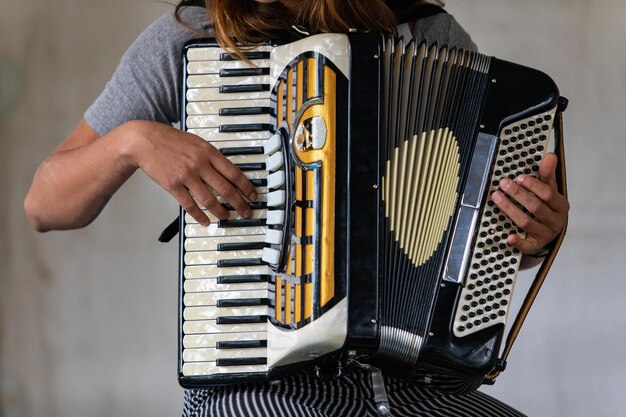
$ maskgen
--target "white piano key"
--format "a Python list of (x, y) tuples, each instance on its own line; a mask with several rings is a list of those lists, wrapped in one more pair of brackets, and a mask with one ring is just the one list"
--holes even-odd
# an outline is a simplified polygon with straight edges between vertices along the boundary
[(237, 141), (221, 141), (214, 144), (217, 149), (228, 148), (251, 147), (262, 147), (265, 141), (266, 140), (239, 140)]
[(183, 298), (184, 305), (187, 307), (200, 306), (215, 306), (218, 300), (235, 299), (262, 298), (268, 298), (268, 290), (252, 290), (250, 291), (215, 292), (201, 293), (193, 293), (185, 294)]
[[(267, 171), (247, 171), (243, 174), (249, 179), (261, 179), (265, 178)], [(267, 187), (265, 186), (255, 187), (258, 194), (257, 202), (267, 202)], [(214, 195), (218, 202), (223, 204), (228, 202), (221, 196), (216, 192), (212, 190), (212, 194)], [(209, 213), (203, 206), (201, 202), (192, 194), (192, 196), (197, 205), (207, 214)], [(194, 223), (193, 219), (189, 216), (189, 222)]]
[[(267, 217), (267, 210), (263, 209), (259, 209), (255, 210), (252, 210), (251, 214), (250, 219), (261, 219)], [(207, 210), (202, 210), (209, 218), (211, 222), (217, 222), (220, 220), (216, 216)], [(228, 219), (231, 220), (242, 219), (236, 211), (229, 211), (228, 214), (229, 214)], [(198, 223), (187, 213), (185, 213), (185, 222), (189, 224)]]
[(187, 74), (218, 74), (223, 69), (255, 68), (255, 67), (264, 68), (270, 67), (270, 60), (266, 59), (261, 60), (254, 60), (254, 65), (250, 65), (249, 63), (240, 60), (236, 61), (198, 61), (188, 62), (187, 67)]
[[(270, 107), (270, 102), (267, 100), (224, 100), (220, 101), (197, 102), (187, 103), (186, 107), (187, 115), (218, 115), (221, 109), (230, 108), (261, 107)], [(236, 117), (243, 117), (241, 116), (233, 116)]]
[(271, 172), (276, 171), (282, 167), (284, 161), (282, 152), (278, 152), (269, 156), (266, 160), (266, 169)]
[(186, 293), (206, 292), (217, 291), (239, 291), (260, 290), (267, 289), (269, 283), (263, 282), (235, 283), (233, 284), (218, 284), (216, 278), (209, 278), (205, 279), (201, 279), (185, 280), (183, 288)]
[(269, 75), (253, 76), (227, 77), (223, 77), (218, 74), (203, 74), (201, 75), (189, 75), (186, 80), (188, 89), (189, 88), (218, 87), (224, 85), (239, 85), (262, 84), (269, 84), (270, 80)]
[(244, 227), (240, 228), (219, 228), (216, 223), (211, 223), (207, 228), (197, 223), (195, 224), (189, 224), (185, 226), (185, 237), (200, 237), (223, 236), (248, 235), (264, 235), (267, 229), (267, 226)]
[(242, 332), (267, 332), (267, 322), (257, 323), (224, 324), (217, 324), (216, 320), (203, 320), (201, 321), (186, 321), (183, 325), (183, 332), (188, 335), (195, 334), (208, 334)]
[(281, 148), (282, 144), (282, 140), (281, 135), (277, 134), (274, 134), (274, 135), (270, 137), (264, 145), (264, 150), (266, 155), (272, 154), (276, 152)]
[(283, 240), (283, 233), (281, 230), (271, 229), (268, 228), (265, 238), (265, 242), (267, 243), (274, 244), (282, 244)]
[[(266, 177), (267, 173), (266, 171), (247, 171), (243, 174), (249, 179), (259, 178), (262, 179)], [(257, 202), (266, 202), (267, 196), (267, 187), (265, 186), (255, 187), (258, 194)], [(229, 203), (215, 191), (211, 190), (212, 194), (216, 197), (217, 201), (221, 203)], [(192, 196), (197, 205), (205, 211), (200, 201), (192, 194)]]
[(255, 365), (233, 366), (223, 367), (225, 366), (216, 366), (216, 362), (196, 362), (192, 363), (184, 363), (182, 373), (186, 376), (197, 376), (210, 375), (234, 373), (246, 373), (250, 374), (255, 373), (262, 373), (267, 372), (269, 368), (267, 365)]
[(262, 265), (254, 267), (249, 266), (247, 267), (224, 267), (220, 268), (215, 265), (204, 265), (200, 266), (194, 265), (196, 266), (186, 266), (183, 271), (184, 278), (189, 279), (216, 278), (215, 277), (226, 275), (238, 275), (261, 274), (263, 275), (270, 274), (270, 268), (266, 265)]
[(279, 250), (272, 248), (264, 248), (262, 252), (262, 260), (269, 263), (269, 264), (276, 265), (280, 260), (281, 253)]
[(216, 142), (240, 140), (267, 140), (270, 136), (270, 131), (241, 132), (219, 132), (218, 128), (204, 128), (202, 129), (187, 129), (187, 132), (196, 135), (209, 142)]
[(235, 341), (258, 340), (267, 340), (267, 334), (263, 332), (246, 332), (242, 333), (225, 333), (197, 335), (187, 335), (183, 337), (183, 348), (214, 348), (217, 342), (224, 341)]
[[(199, 47), (195, 48), (191, 48), (187, 50), (187, 60), (190, 61), (213, 61), (211, 60), (219, 61), (222, 54), (227, 52), (223, 49), (218, 47)], [(255, 48), (254, 47), (254, 51), (266, 51), (270, 52), (274, 49), (270, 46), (260, 46)], [(257, 60), (252, 60), (253, 63), (257, 63)], [(230, 61), (221, 61), (224, 62), (232, 62)], [(246, 61), (239, 61), (242, 62)]]
[(217, 245), (221, 243), (239, 243), (260, 242), (264, 239), (258, 235), (237, 235), (235, 236), (217, 236), (209, 238), (189, 238), (185, 240), (184, 247), (186, 251), (198, 251), (217, 250)]
[(237, 259), (259, 259), (262, 254), (262, 250), (248, 250), (226, 251), (185, 252), (184, 258), (185, 264), (190, 266), (195, 265), (206, 265), (217, 264), (218, 260)]
[(236, 116), (205, 115), (198, 115), (188, 116), (186, 119), (186, 128), (219, 128), (220, 125), (229, 124), (253, 124), (260, 123), (267, 124), (271, 123), (269, 114), (257, 114), (259, 115)]
[(285, 205), (286, 195), (284, 190), (277, 190), (275, 191), (269, 192), (267, 195), (267, 206), (270, 207), (276, 207)]
[(226, 156), (233, 164), (250, 163), (266, 163), (266, 159), (265, 155), (261, 154), (253, 154), (249, 155), (240, 155)]
[(236, 358), (267, 357), (267, 348), (228, 349), (202, 348), (198, 349), (184, 349), (183, 354), (183, 361), (187, 363), (206, 362), (216, 361), (217, 359)]
[(285, 172), (281, 170), (275, 172), (268, 175), (267, 178), (267, 188), (279, 188), (283, 185), (285, 184)]
[(219, 88), (191, 88), (187, 90), (186, 97), (188, 101), (199, 101), (222, 100), (249, 100), (262, 99), (269, 100), (270, 96), (270, 91), (247, 92), (227, 93), (221, 93)]
[[(268, 210), (267, 213), (266, 224), (269, 225), (280, 225), (284, 224), (285, 214), (284, 210)], [(268, 227), (268, 231), (271, 230)]]
[[(244, 174), (248, 179), (262, 179), (267, 177), (267, 171), (256, 170), (258, 171), (245, 171)], [(263, 196), (266, 196), (268, 192), (267, 186), (256, 186), (255, 189), (258, 195), (258, 199), (255, 201), (266, 201)], [(217, 192), (213, 190), (212, 193), (217, 199), (221, 203), (227, 203), (229, 202), (222, 198)], [(199, 207), (203, 207), (201, 203), (192, 195)], [(250, 162), (255, 162), (253, 161), (247, 161)], [(236, 163), (241, 163), (240, 161)]]
[(262, 315), (268, 315), (268, 306), (256, 306), (234, 307), (203, 307), (187, 307), (183, 309), (183, 318), (186, 320), (206, 320), (217, 319), (218, 317), (229, 316), (239, 316)]

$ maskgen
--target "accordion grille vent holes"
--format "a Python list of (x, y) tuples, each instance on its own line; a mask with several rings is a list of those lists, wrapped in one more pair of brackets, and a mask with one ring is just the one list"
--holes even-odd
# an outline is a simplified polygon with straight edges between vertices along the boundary
[(500, 179), (506, 177), (512, 180), (521, 174), (535, 175), (547, 147), (555, 111), (521, 120), (504, 128), (500, 136), (500, 144), (488, 192), (488, 199), (482, 216), (465, 286), (462, 290), (454, 322), (454, 334), (459, 337), (466, 336), (499, 323), (506, 323), (522, 252), (506, 244), (506, 238), (511, 234), (525, 235), (489, 198), (492, 193), (498, 189)]
[(385, 203), (385, 214), (394, 237), (406, 255), (416, 267), (422, 265), (430, 258), (442, 241), (455, 207), (459, 177), (459, 148), (452, 131), (446, 128), (423, 133), (403, 142), (400, 148), (395, 148), (391, 160), (387, 160), (386, 173), (383, 179), (383, 199)]

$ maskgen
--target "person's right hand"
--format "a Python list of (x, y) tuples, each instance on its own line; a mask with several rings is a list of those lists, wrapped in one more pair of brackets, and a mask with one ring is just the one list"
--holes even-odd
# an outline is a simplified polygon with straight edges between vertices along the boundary
[(134, 164), (173, 196), (187, 213), (204, 226), (210, 225), (210, 218), (202, 211), (204, 207), (219, 219), (228, 219), (228, 212), (217, 199), (214, 191), (233, 207), (243, 219), (251, 216), (251, 209), (243, 196), (252, 201), (258, 198), (255, 188), (239, 168), (232, 163), (213, 146), (201, 138), (161, 123), (146, 121), (130, 122), (136, 135), (130, 135), (127, 151)]

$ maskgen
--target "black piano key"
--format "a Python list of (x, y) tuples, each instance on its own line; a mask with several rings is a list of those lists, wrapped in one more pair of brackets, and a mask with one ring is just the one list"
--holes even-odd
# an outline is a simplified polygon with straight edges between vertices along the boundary
[(224, 156), (245, 155), (256, 155), (264, 153), (264, 148), (261, 146), (250, 146), (246, 147), (225, 147), (220, 149), (220, 151)]
[(269, 107), (238, 107), (234, 108), (223, 108), (219, 109), (219, 116), (231, 116), (250, 115), (265, 114), (269, 114), (272, 108)]
[(314, 243), (314, 241), (313, 236), (305, 236), (303, 237), (296, 237), (296, 243), (298, 243), (302, 245), (309, 245)]
[(245, 171), (251, 171), (266, 170), (266, 164), (264, 163), (242, 163), (238, 164), (235, 164), (240, 170)]
[(216, 324), (252, 324), (265, 323), (268, 319), (266, 315), (250, 315), (246, 316), (227, 316), (217, 317)]
[(295, 204), (295, 206), (303, 208), (314, 208), (314, 201), (310, 200), (296, 200), (294, 204)]
[(259, 365), (263, 365), (267, 364), (267, 358), (261, 357), (255, 357), (251, 358), (222, 358), (216, 360), (216, 366), (238, 366)]
[[(261, 178), (253, 178), (255, 179), (250, 179), (250, 181), (252, 184), (252, 185), (256, 187), (267, 186), (267, 179)], [(266, 208), (266, 205), (265, 206)]]
[(253, 219), (244, 219), (222, 220), (218, 220), (218, 228), (235, 227), (249, 227), (262, 226), (266, 225), (266, 219), (251, 218)]
[(269, 131), (273, 125), (268, 124), (258, 123), (253, 123), (251, 124), (224, 124), (219, 126), (219, 132), (224, 133), (235, 133), (246, 132)]
[(219, 341), (215, 344), (217, 349), (239, 349), (254, 348), (258, 348), (267, 347), (267, 340), (245, 340), (243, 341)]
[(217, 281), (218, 284), (226, 284), (245, 283), (249, 283), (268, 282), (270, 279), (270, 275), (264, 274), (249, 274), (245, 275), (226, 275), (218, 276)]
[[(244, 52), (243, 54), (246, 58), (250, 60), (261, 59), (270, 59), (270, 51), (250, 51), (248, 52)], [(220, 53), (220, 61), (229, 61), (242, 60), (236, 55), (232, 56), (227, 53)]]
[(243, 84), (241, 85), (223, 85), (219, 87), (219, 92), (224, 94), (235, 93), (242, 93), (257, 92), (270, 91), (270, 84)]
[(227, 77), (250, 76), (256, 76), (269, 75), (271, 69), (267, 67), (255, 67), (253, 68), (228, 68), (220, 69), (219, 73), (220, 77)]
[(222, 243), (217, 244), (217, 251), (223, 251), (244, 250), (251, 250), (262, 249), (269, 246), (269, 244), (262, 241), (257, 242), (244, 242)]
[(239, 259), (221, 259), (217, 261), (217, 267), (239, 267), (256, 266), (265, 265), (265, 263), (262, 259), (258, 258), (243, 258)]
[[(267, 203), (265, 202), (248, 202), (248, 204), (252, 210), (259, 209), (263, 209), (267, 208)], [(261, 186), (266, 185), (266, 179), (261, 181), (265, 181), (265, 185), (261, 182), (255, 181), (260, 179), (252, 179), (250, 180), (254, 186)], [(234, 209), (231, 205), (227, 203), (223, 203), (222, 205), (225, 209), (230, 211), (234, 211)]]
[(223, 299), (217, 300), (216, 307), (237, 307), (258, 306), (263, 306), (268, 305), (268, 298), (242, 298), (240, 299)]

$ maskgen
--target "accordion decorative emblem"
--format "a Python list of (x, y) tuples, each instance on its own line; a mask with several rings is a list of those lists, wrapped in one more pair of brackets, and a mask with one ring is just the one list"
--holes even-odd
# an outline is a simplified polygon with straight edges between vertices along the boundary
[(375, 364), (386, 372), (403, 376), (422, 370), (480, 380), (496, 366), (521, 255), (504, 242), (510, 233), (523, 233), (488, 199), (501, 178), (535, 173), (548, 145), (550, 131), (563, 106), (554, 83), (544, 73), (469, 51), (363, 34), (325, 34), (282, 45), (263, 46), (245, 52), (248, 62), (229, 55), (212, 40), (193, 41), (184, 48), (183, 129), (205, 138), (245, 172), (260, 193), (250, 219), (241, 219), (223, 199), (231, 218), (202, 227), (183, 211), (181, 230), (179, 380), (183, 386), (193, 387), (252, 381), (328, 361), (358, 360)]

